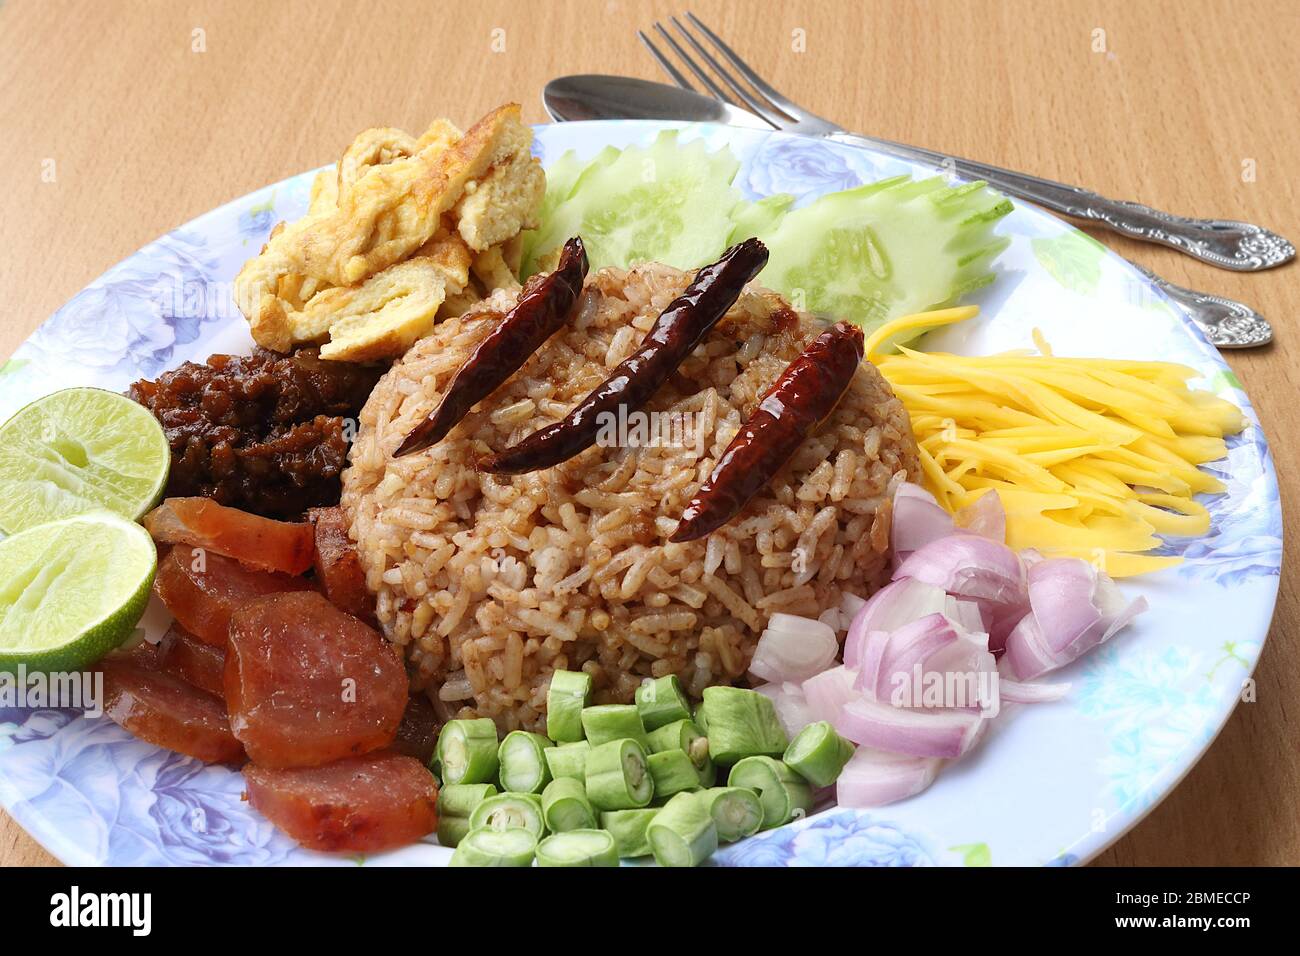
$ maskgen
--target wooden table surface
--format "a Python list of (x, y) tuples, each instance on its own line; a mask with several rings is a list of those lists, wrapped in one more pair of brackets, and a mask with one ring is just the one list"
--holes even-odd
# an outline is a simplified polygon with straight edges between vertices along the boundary
[[(514, 0), (406, 4), (240, 0), (190, 2), (7, 0), (0, 9), (0, 356), (7, 357), (40, 322), (101, 272), (158, 236), (221, 203), (337, 157), (354, 133), (372, 125), (419, 129), (439, 114), (465, 125), (501, 101), (518, 100), (528, 121), (545, 122), (539, 94), (547, 79), (565, 73), (625, 73), (660, 80), (633, 31), (683, 9), (681, 2)], [(1014, 2), (691, 2), (690, 6), (793, 99), (849, 127), (1026, 170), (1181, 212), (1253, 220), (1300, 238), (1300, 128), (1294, 121), (1300, 82), (1300, 7), (1289, 0)], [(1257, 702), (1239, 706), (1218, 741), (1171, 796), (1099, 860), (1111, 864), (1300, 864), (1300, 652), (1295, 644), (1300, 615), (1293, 558), (1287, 562), (1274, 626), (1256, 674)], [(1272, 319), (1278, 343), (1227, 357), (1258, 407), (1276, 458), (1289, 525), (1300, 519), (1300, 443), (1294, 435), (1300, 370), (1300, 264), (1253, 276), (1223, 272), (1162, 249), (1099, 234), (1110, 246), (1176, 282), (1249, 302)], [(55, 861), (6, 816), (0, 813), (0, 864), (49, 865)]]

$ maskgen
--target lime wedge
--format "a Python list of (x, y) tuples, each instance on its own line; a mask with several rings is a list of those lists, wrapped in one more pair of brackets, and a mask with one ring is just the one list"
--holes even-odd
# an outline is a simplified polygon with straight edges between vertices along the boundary
[(148, 410), (123, 396), (105, 390), (82, 387), (55, 392), (22, 408), (0, 427), (0, 527), (10, 534), (68, 516), (106, 509), (134, 521), (155, 504), (167, 480), (170, 463), (169, 445), (160, 426)]
[(15, 672), (20, 663), (30, 671), (74, 671), (92, 664), (127, 638), (145, 610), (156, 565), (156, 549), (147, 532), (140, 526), (106, 512), (59, 520), (0, 540), (0, 671)]

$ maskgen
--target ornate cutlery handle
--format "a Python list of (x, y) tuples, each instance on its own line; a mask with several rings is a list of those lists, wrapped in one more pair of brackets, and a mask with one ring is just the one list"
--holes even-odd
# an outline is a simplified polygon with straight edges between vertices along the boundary
[(1134, 239), (1163, 244), (1214, 266), (1237, 271), (1256, 271), (1282, 265), (1295, 257), (1295, 246), (1283, 236), (1253, 224), (1229, 220), (1189, 218), (1170, 214), (1136, 202), (1113, 200), (1081, 188), (933, 151), (850, 133), (830, 133), (827, 138), (852, 144), (873, 146), (909, 159), (920, 159), (942, 166), (965, 178), (985, 180), (996, 189), (1064, 215), (1091, 221)]
[(1273, 333), (1270, 323), (1252, 308), (1230, 299), (1188, 289), (1174, 284), (1136, 263), (1129, 262), (1185, 310), (1189, 316), (1203, 331), (1211, 343), (1220, 348), (1244, 348), (1265, 345), (1272, 341)]

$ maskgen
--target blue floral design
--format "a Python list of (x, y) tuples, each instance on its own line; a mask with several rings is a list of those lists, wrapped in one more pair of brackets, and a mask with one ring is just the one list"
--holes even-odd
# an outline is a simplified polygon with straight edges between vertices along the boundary
[(238, 217), (238, 230), (245, 239), (260, 239), (266, 236), (276, 223), (275, 204), (275, 194), (273, 190), (271, 195), (266, 201), (251, 205)]
[(1143, 808), (1159, 797), (1158, 784), (1176, 762), (1176, 756), (1193, 746), (1207, 744), (1213, 733), (1216, 697), (1212, 683), (1206, 679), (1204, 655), (1174, 645), (1157, 653), (1135, 652), (1121, 653), (1116, 644), (1107, 644), (1087, 658), (1078, 691), (1078, 703), (1081, 714), (1105, 722), (1110, 750), (1101, 758), (1100, 769), (1108, 781), (1104, 792), (1120, 806), (1129, 809)]
[(716, 859), (720, 865), (747, 866), (841, 867), (905, 867), (934, 865), (934, 859), (919, 839), (895, 824), (877, 820), (866, 813), (854, 811), (833, 811), (814, 816), (805, 823), (788, 826), (749, 839), (719, 854)]
[(88, 862), (112, 862), (119, 865), (272, 864), (285, 861), (297, 847), (241, 800), (242, 778), (221, 767), (206, 767), (197, 761), (143, 743), (105, 719), (65, 718), (58, 733), (32, 737), (4, 752), (3, 782), (14, 797), (10, 810), (21, 819), (36, 815), (56, 826), (61, 839)]
[(53, 736), (79, 715), (78, 711), (68, 710), (26, 708), (0, 708), (0, 728), (8, 728), (4, 731), (12, 745), (34, 740), (46, 739)]
[(737, 182), (748, 199), (789, 192), (797, 197), (812, 198), (820, 194), (848, 189), (882, 177), (881, 168), (872, 154), (858, 150), (829, 150), (817, 140), (799, 137), (774, 137), (766, 140), (746, 161)]
[(153, 376), (169, 366), (176, 347), (195, 341), (203, 324), (230, 314), (229, 303), (221, 298), (213, 275), (215, 263), (203, 234), (184, 228), (158, 240), (89, 285), (40, 326), (17, 354), (51, 375), (63, 375), (70, 366), (122, 374)]

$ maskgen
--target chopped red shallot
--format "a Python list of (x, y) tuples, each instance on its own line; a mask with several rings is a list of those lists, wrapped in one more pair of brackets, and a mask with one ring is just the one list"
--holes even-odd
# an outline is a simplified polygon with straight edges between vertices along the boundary
[(823, 672), (803, 682), (803, 690), (808, 708), (814, 721), (826, 721), (834, 723), (835, 718), (844, 705), (863, 696), (854, 687), (856, 672), (845, 666), (839, 666)]
[(750, 673), (769, 682), (802, 681), (834, 665), (839, 649), (839, 645), (834, 628), (822, 621), (782, 613), (772, 615), (757, 644), (750, 666)]
[(956, 530), (978, 535), (1000, 543), (1005, 543), (1006, 515), (999, 495), (990, 489), (970, 504), (957, 511), (953, 517)]
[(844, 663), (851, 668), (860, 666), (867, 633), (871, 631), (891, 631), (925, 615), (943, 613), (947, 608), (948, 595), (941, 588), (908, 578), (894, 581), (873, 595), (856, 615), (850, 625), (844, 648)]
[(877, 806), (918, 793), (932, 782), (942, 760), (960, 757), (979, 741), (1001, 703), (1038, 703), (1060, 700), (1071, 685), (1035, 683), (1031, 680), (1067, 663), (1111, 637), (1147, 607), (1143, 598), (1127, 602), (1109, 577), (1078, 559), (1048, 559), (1029, 548), (1019, 554), (1004, 543), (1005, 515), (997, 492), (986, 493), (951, 519), (925, 490), (903, 483), (895, 493), (892, 535), (896, 565), (893, 581), (860, 606), (841, 604), (841, 622), (850, 617), (841, 666), (827, 668), (802, 681), (802, 702), (791, 683), (763, 689), (801, 721), (826, 719), (843, 735), (861, 746), (837, 782), (837, 798), (843, 806)]
[(1056, 701), (1065, 697), (1071, 686), (1069, 682), (1052, 684), (1016, 681), (1005, 676), (1001, 676), (997, 684), (1001, 701), (1008, 703), (1042, 703)]
[(919, 757), (887, 752), (861, 745), (845, 766), (836, 783), (836, 799), (839, 806), (861, 808), (882, 806), (914, 795), (929, 787), (943, 762), (939, 758)]
[(929, 492), (917, 485), (904, 482), (896, 489), (892, 508), (891, 541), (894, 562), (896, 566), (912, 553), (933, 541), (950, 536), (954, 531), (954, 519)]
[(986, 611), (990, 605), (1009, 607), (1027, 607), (1026, 576), (1024, 566), (1015, 551), (1005, 545), (977, 535), (955, 534), (932, 541), (909, 556), (895, 571), (894, 578), (912, 578), (938, 587), (957, 597), (977, 600)]
[(772, 699), (777, 716), (788, 736), (792, 739), (806, 726), (817, 719), (813, 715), (802, 686), (794, 682), (764, 684), (757, 686), (754, 690)]
[(853, 742), (892, 752), (927, 757), (956, 758), (966, 753), (982, 736), (989, 720), (978, 711), (961, 709), (923, 710), (896, 706), (861, 696), (843, 705), (832, 723), (837, 732)]
[(1006, 639), (1005, 666), (1011, 676), (1020, 680), (1028, 680), (1064, 666), (1111, 637), (1148, 607), (1145, 597), (1127, 602), (1112, 580), (1089, 563), (1077, 558), (1042, 559), (1028, 570), (1029, 613), (1025, 614)]

